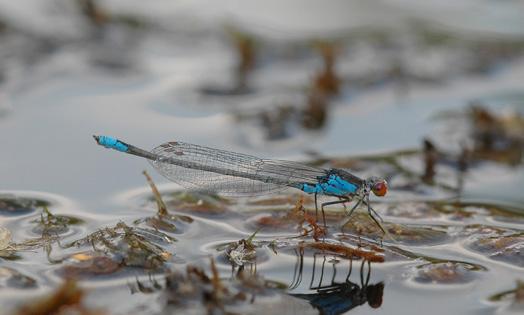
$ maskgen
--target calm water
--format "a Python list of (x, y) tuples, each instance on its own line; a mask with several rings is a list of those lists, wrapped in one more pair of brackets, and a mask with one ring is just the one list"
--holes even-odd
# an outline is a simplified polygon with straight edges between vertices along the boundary
[[(79, 5), (65, 1), (0, 1), (0, 74), (0, 226), (10, 230), (15, 243), (42, 236), (38, 221), (46, 203), (51, 213), (83, 220), (55, 233), (64, 245), (121, 220), (132, 227), (135, 220), (154, 215), (156, 207), (142, 172), (146, 168), (160, 188), (171, 212), (193, 217), (193, 223), (177, 222), (177, 232), (165, 232), (179, 241), (159, 245), (173, 255), (163, 264), (166, 269), (184, 270), (187, 264), (209, 268), (209, 256), (214, 256), (222, 278), (229, 279), (232, 268), (220, 245), (240, 240), (262, 227), (254, 240), (258, 241), (256, 272), (265, 278), (290, 288), (239, 309), (239, 313), (267, 313), (271, 304), (276, 313), (318, 313), (309, 303), (323, 269), (325, 282), (345, 282), (350, 261), (335, 253), (306, 247), (303, 256), (302, 281), (297, 281), (297, 265), (301, 258), (296, 227), (264, 225), (264, 218), (293, 208), (297, 195), (271, 205), (252, 205), (257, 199), (233, 199), (214, 214), (212, 206), (193, 199), (186, 204), (172, 193), (181, 189), (159, 175), (143, 160), (102, 149), (94, 144), (91, 134), (110, 134), (147, 149), (173, 139), (261, 156), (314, 162), (325, 161), (322, 166), (350, 167), (360, 176), (378, 175), (390, 178), (391, 192), (375, 206), (386, 221), (423, 229), (408, 236), (384, 242), (385, 262), (371, 264), (369, 284), (384, 283), (383, 301), (377, 309), (370, 303), (344, 309), (353, 314), (440, 313), (485, 314), (523, 311), (510, 300), (489, 302), (490, 295), (514, 288), (524, 269), (522, 251), (524, 170), (521, 157), (511, 164), (484, 157), (469, 167), (460, 196), (443, 186), (456, 185), (456, 164), (440, 161), (433, 186), (419, 181), (424, 169), (422, 154), (400, 155), (398, 151), (419, 149), (425, 136), (449, 156), (458, 157), (462, 146), (473, 145), (472, 128), (467, 114), (472, 103), (481, 104), (503, 120), (522, 148), (524, 100), (524, 5), (520, 0), (496, 3), (488, 1), (432, 2), (423, 5), (415, 1), (334, 1), (327, 4), (271, 1), (267, 3), (223, 1), (213, 3), (157, 1), (147, 5), (141, 1), (99, 1), (106, 17), (83, 15)], [(0, 281), (0, 314), (11, 314), (21, 305), (50, 292), (62, 282), (62, 270), (73, 263), (70, 256), (93, 249), (89, 247), (62, 248), (54, 242), (50, 261), (42, 247), (19, 251), (17, 259), (0, 256)], [(130, 284), (153, 273), (160, 282), (163, 271), (127, 265), (115, 272), (83, 276), (79, 285), (89, 289), (84, 305), (108, 309), (110, 314), (162, 313), (164, 292), (131, 294)], [(339, 93), (323, 99), (321, 114), (313, 114), (314, 78), (324, 68), (319, 40), (334, 42)], [(256, 66), (240, 74), (236, 46), (255, 50)], [(355, 246), (355, 239), (341, 235), (336, 212), (330, 223), (328, 242)], [(362, 288), (359, 272), (362, 260), (355, 258), (350, 280)], [(18, 283), (12, 269), (34, 280), (32, 285)], [(389, 157), (371, 161), (367, 158), (346, 161), (349, 156)], [(278, 238), (277, 255), (267, 245)], [(493, 247), (486, 239), (503, 239)], [(316, 127), (303, 121), (310, 116)], [(454, 209), (435, 205), (436, 200)], [(205, 311), (192, 306), (196, 313)]]

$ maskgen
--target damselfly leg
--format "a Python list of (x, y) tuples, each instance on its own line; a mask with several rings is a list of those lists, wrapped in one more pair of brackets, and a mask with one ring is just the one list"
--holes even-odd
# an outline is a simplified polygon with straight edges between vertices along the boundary
[(373, 214), (374, 213), (383, 223), (383, 219), (380, 216), (370, 205), (369, 198), (369, 194), (366, 199), (366, 201), (363, 201), (365, 205), (367, 205), (369, 215), (373, 220), (379, 227), (382, 230), (383, 234), (387, 234), (385, 230)]
[(326, 228), (326, 223), (324, 207), (330, 205), (340, 204), (344, 204), (345, 206), (345, 203), (350, 201), (351, 200), (347, 197), (340, 197), (340, 200), (335, 201), (327, 202), (321, 204), (321, 210), (323, 218), (324, 227)]
[(348, 219), (344, 222), (341, 228), (342, 232), (344, 232), (344, 230), (343, 230), (346, 224), (351, 220), (351, 216), (355, 209), (362, 203), (362, 199), (358, 199), (358, 200), (355, 204), (351, 209), (347, 215)]
[(318, 208), (317, 195), (318, 195), (315, 191), (314, 196), (315, 208), (316, 220), (318, 223)]

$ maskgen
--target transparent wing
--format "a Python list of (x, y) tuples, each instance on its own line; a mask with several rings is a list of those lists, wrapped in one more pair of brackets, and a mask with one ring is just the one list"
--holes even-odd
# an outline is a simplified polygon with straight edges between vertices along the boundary
[[(291, 187), (296, 187), (304, 182), (317, 183), (318, 177), (326, 175), (325, 170), (308, 166), (297, 162), (263, 159), (248, 155), (205, 147), (181, 142), (167, 142), (150, 151), (158, 157), (149, 163), (161, 174), (170, 180), (187, 188), (232, 196), (246, 196), (261, 195), (278, 191)], [(215, 171), (209, 171), (210, 167)]]

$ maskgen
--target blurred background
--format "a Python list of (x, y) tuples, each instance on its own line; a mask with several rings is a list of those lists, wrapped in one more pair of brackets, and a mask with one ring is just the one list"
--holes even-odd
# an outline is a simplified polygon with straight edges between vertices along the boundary
[[(495, 205), (519, 216), (519, 220), (506, 219), (494, 225), (522, 230), (524, 171), (521, 160), (524, 141), (524, 0), (464, 0), (456, 1), (370, 0), (204, 1), (130, 0), (0, 0), (0, 196), (34, 198), (48, 202), (63, 212), (83, 216), (90, 231), (107, 222), (115, 222), (136, 210), (136, 196), (150, 191), (140, 171), (148, 169), (162, 189), (174, 189), (143, 160), (102, 149), (93, 142), (92, 134), (110, 135), (147, 150), (167, 141), (177, 140), (265, 157), (298, 160), (326, 167), (350, 168), (359, 176), (378, 175), (387, 178), (392, 187), (387, 201), (426, 200), (457, 200), (483, 205), (477, 214), (491, 213), (487, 205)], [(491, 277), (482, 279), (491, 285), (498, 279), (502, 290), (524, 266), (521, 249), (524, 241), (519, 233), (510, 261), (511, 268), (490, 265)], [(25, 216), (20, 223), (8, 215), (0, 221), (14, 230), (29, 224)], [(389, 291), (399, 283), (386, 285), (386, 296), (402, 299), (408, 296)], [(204, 239), (200, 246), (178, 245), (178, 250), (208, 249)], [(272, 277), (288, 275), (273, 262)], [(240, 232), (232, 228), (217, 234), (237, 237)], [(378, 212), (394, 217), (400, 213), (383, 208)], [(466, 300), (460, 308), (471, 310), (472, 300)], [(391, 273), (379, 271), (379, 278), (391, 279)], [(489, 294), (475, 292), (474, 301)], [(459, 233), (449, 228), (450, 239)], [(48, 269), (43, 265), (28, 272)], [(190, 234), (188, 240), (199, 238)]]
[[(94, 197), (137, 185), (143, 181), (130, 171), (145, 166), (142, 160), (113, 156), (96, 148), (90, 134), (109, 134), (147, 149), (174, 139), (269, 157), (305, 159), (315, 156), (331, 156), (365, 154), (420, 147), (424, 136), (456, 153), (471, 143), (468, 117), (459, 118), (473, 103), (505, 117), (521, 112), (523, 100), (524, 5), (522, 1), (417, 1), (395, 0), (373, 1), (212, 1), (131, 1), (101, 0), (93, 1), (0, 1), (0, 127), (2, 188), (50, 191), (90, 201)], [(456, 110), (443, 121), (435, 122), (435, 116)]]

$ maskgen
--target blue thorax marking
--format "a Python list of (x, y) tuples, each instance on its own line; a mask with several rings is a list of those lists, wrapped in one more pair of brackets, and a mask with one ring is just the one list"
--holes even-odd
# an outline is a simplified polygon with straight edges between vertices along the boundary
[(331, 174), (325, 181), (314, 184), (303, 183), (300, 189), (305, 192), (311, 194), (317, 193), (318, 194), (325, 194), (339, 196), (344, 196), (356, 193), (358, 186), (347, 181), (343, 179), (339, 176), (335, 174)]
[(319, 193), (317, 190), (318, 187), (315, 185), (313, 185), (305, 183), (299, 188), (303, 191), (310, 194)]
[(97, 138), (98, 144), (99, 144), (107, 148), (114, 149), (123, 152), (127, 152), (129, 148), (127, 145), (115, 138), (107, 136), (100, 136)]
[(354, 184), (347, 181), (343, 179), (339, 176), (335, 174), (331, 174), (329, 177), (327, 182), (332, 186), (336, 187), (341, 190), (345, 191), (348, 193), (356, 193), (357, 189), (358, 189), (357, 185)]

